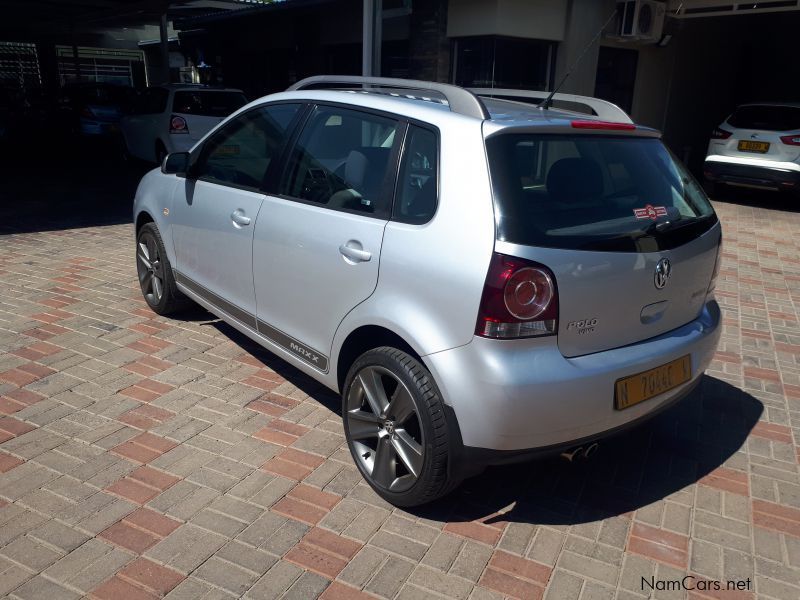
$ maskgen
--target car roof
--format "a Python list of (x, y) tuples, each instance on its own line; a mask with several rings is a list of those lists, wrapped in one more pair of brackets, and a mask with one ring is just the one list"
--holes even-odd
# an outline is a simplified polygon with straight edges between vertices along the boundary
[[(336, 102), (359, 107), (371, 108), (438, 125), (455, 120), (479, 124), (487, 137), (500, 130), (510, 128), (548, 128), (549, 132), (595, 135), (612, 130), (617, 134), (637, 136), (658, 137), (660, 133), (652, 129), (635, 125), (629, 116), (616, 105), (601, 99), (554, 92), (497, 88), (464, 88), (449, 84), (416, 80), (346, 75), (323, 75), (309, 77), (293, 84), (285, 91), (262, 98), (249, 105), (254, 106), (267, 101), (295, 100)], [(576, 126), (575, 121), (585, 121)]]
[[(598, 133), (586, 130), (575, 130), (571, 125), (573, 120), (590, 121), (604, 121), (596, 115), (574, 111), (552, 106), (543, 110), (535, 104), (496, 98), (480, 98), (488, 113), (487, 120), (452, 112), (446, 100), (416, 90), (403, 93), (356, 89), (311, 89), (306, 90), (281, 92), (260, 98), (240, 110), (244, 110), (266, 102), (296, 100), (311, 102), (315, 101), (346, 104), (404, 116), (408, 118), (438, 126), (452, 120), (482, 124), (486, 136), (511, 128), (521, 131), (549, 129), (548, 133)], [(636, 130), (620, 132), (629, 135), (653, 137), (660, 134), (655, 130), (637, 125)]]

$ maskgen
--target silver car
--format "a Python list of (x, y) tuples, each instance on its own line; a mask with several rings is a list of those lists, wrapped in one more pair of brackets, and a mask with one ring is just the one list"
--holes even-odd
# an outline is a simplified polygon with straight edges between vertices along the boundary
[(220, 124), (187, 153), (171, 154), (141, 181), (134, 204), (138, 274), (145, 300), (158, 314), (170, 314), (191, 299), (341, 396), (345, 435), (357, 468), (379, 495), (398, 506), (413, 506), (436, 499), (485, 466), (554, 452), (573, 458), (592, 453), (598, 440), (650, 417), (692, 391), (713, 357), (721, 331), (721, 313), (713, 294), (720, 260), (721, 226), (703, 190), (662, 144), (658, 131), (635, 125), (620, 108), (597, 99), (509, 90), (470, 90), (422, 81), (344, 77), (314, 77), (247, 105)]

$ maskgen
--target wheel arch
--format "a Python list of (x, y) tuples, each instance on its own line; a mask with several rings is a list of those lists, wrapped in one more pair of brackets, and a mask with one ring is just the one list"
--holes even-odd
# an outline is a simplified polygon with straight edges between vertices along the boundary
[(345, 379), (350, 368), (357, 358), (369, 350), (384, 346), (394, 347), (407, 353), (412, 356), (422, 364), (424, 364), (420, 356), (405, 339), (393, 331), (385, 327), (376, 325), (364, 325), (355, 329), (347, 335), (338, 353), (336, 364), (336, 381), (339, 391), (343, 390)]
[(144, 225), (148, 223), (155, 222), (154, 218), (151, 216), (147, 210), (143, 210), (138, 213), (136, 218), (135, 227), (135, 231), (137, 235), (140, 230)]

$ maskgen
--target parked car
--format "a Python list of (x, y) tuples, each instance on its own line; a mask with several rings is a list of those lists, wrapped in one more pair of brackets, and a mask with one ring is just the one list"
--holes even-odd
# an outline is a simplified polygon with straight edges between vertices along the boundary
[[(710, 362), (721, 334), (720, 309), (714, 298), (721, 242), (720, 224), (702, 188), (664, 146), (657, 131), (633, 124), (623, 111), (599, 99), (582, 98), (597, 117), (485, 97), (492, 93), (418, 81), (330, 76), (310, 79), (245, 106), (209, 133), (190, 153), (174, 153), (140, 182), (134, 204), (137, 270), (143, 296), (153, 311), (166, 316), (191, 299), (341, 396), (345, 435), (354, 461), (366, 481), (386, 500), (405, 507), (435, 499), (484, 466), (560, 452), (573, 460), (593, 452), (599, 439), (646, 420), (692, 391)], [(345, 85), (370, 85), (362, 89), (310, 89)]]
[(800, 191), (800, 103), (760, 103), (740, 105), (730, 116), (713, 131), (704, 165), (704, 176), (711, 183), (771, 190)]
[(179, 84), (147, 88), (139, 97), (132, 107), (131, 113), (122, 120), (121, 127), (127, 151), (131, 156), (147, 161), (160, 163), (168, 153), (187, 151), (210, 130), (217, 125), (226, 117), (247, 103), (242, 90)]
[(81, 83), (68, 85), (61, 89), (58, 99), (58, 124), (62, 132), (90, 137), (108, 137), (119, 134), (119, 123), (134, 94), (133, 88), (129, 86), (104, 83)]

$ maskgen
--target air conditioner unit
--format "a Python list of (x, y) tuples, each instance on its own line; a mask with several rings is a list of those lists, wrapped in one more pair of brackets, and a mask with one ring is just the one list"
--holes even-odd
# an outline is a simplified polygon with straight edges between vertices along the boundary
[(618, 28), (615, 37), (621, 41), (633, 41), (641, 43), (658, 43), (662, 36), (666, 12), (666, 4), (656, 0), (630, 0), (628, 1), (617, 2)]

